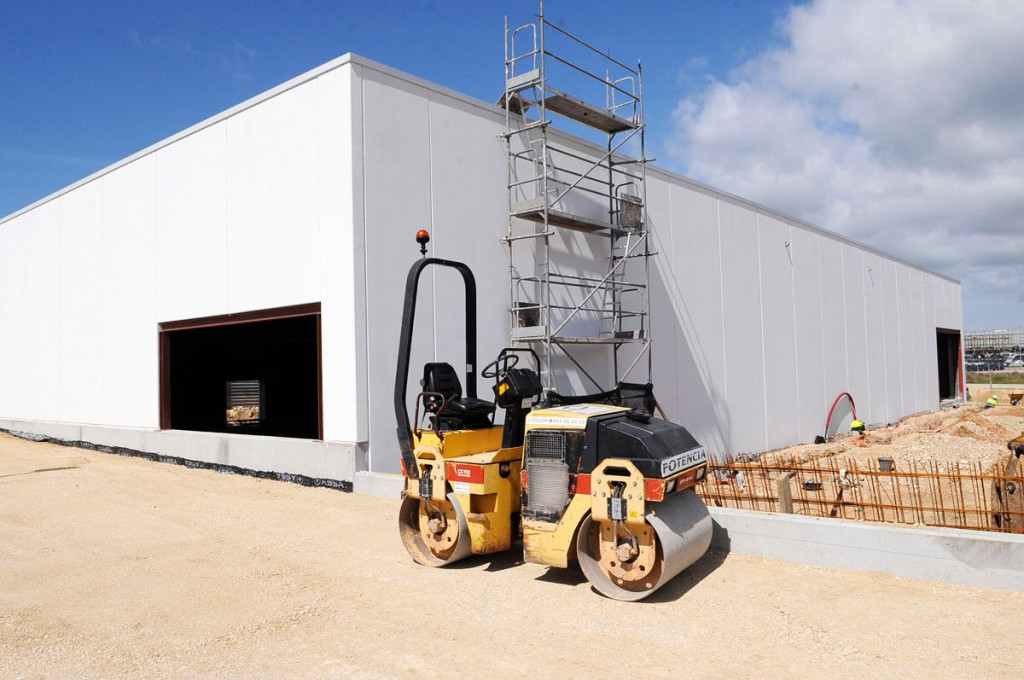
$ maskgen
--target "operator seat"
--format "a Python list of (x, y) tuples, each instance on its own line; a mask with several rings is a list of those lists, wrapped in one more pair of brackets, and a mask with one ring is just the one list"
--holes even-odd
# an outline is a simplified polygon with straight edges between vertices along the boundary
[(424, 404), (427, 411), (433, 414), (433, 418), (439, 418), (440, 429), (477, 429), (491, 427), (496, 404), (479, 398), (462, 396), (462, 385), (454, 368), (448, 362), (426, 363), (421, 384), (424, 393), (431, 392), (441, 394), (444, 398), (443, 411), (441, 399), (435, 395), (423, 394)]

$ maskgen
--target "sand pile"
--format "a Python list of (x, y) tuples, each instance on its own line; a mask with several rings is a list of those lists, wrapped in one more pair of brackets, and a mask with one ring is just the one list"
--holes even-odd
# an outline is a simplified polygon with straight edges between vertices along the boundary
[(890, 457), (904, 470), (909, 463), (926, 464), (934, 462), (954, 464), (965, 470), (973, 463), (981, 463), (986, 469), (1007, 455), (1006, 442), (1024, 432), (1024, 406), (1000, 406), (985, 410), (983, 403), (973, 402), (954, 409), (911, 416), (891, 425), (869, 431), (864, 437), (842, 436), (835, 441), (819, 445), (805, 444), (774, 451), (766, 455), (776, 462), (804, 463), (827, 457), (849, 458), (859, 461), (875, 461), (880, 457)]

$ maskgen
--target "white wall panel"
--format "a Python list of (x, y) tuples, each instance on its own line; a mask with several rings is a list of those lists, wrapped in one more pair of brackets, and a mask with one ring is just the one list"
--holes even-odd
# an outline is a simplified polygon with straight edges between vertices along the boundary
[(880, 260), (879, 269), (881, 284), (881, 298), (883, 318), (887, 400), (888, 410), (885, 419), (891, 422), (897, 420), (903, 414), (903, 385), (901, 381), (903, 375), (899, 321), (899, 293), (895, 262)]
[(951, 328), (962, 328), (963, 323), (962, 316), (962, 299), (960, 287), (950, 282), (946, 282), (946, 286), (950, 299), (950, 320)]
[[(426, 90), (370, 74), (362, 80), (362, 118), (363, 140), (361, 152), (365, 202), (363, 220), (365, 232), (367, 333), (367, 383), (371, 469), (394, 472), (400, 469), (394, 411), (388, 407), (394, 387), (394, 374), (402, 311), (405, 275), (418, 252), (413, 238), (417, 229), (431, 226), (432, 214), (430, 171), (430, 131)], [(408, 401), (410, 415), (423, 364), (435, 358), (432, 271), (422, 276), (417, 306), (417, 324), (414, 337)], [(457, 362), (449, 362), (459, 371)]]
[[(652, 317), (659, 320), (658, 329), (652, 332), (659, 342), (652, 344), (652, 361), (653, 371), (660, 376), (658, 391), (667, 399), (674, 399), (679, 393), (680, 367), (685, 345), (685, 338), (679, 324), (671, 322), (676, 318), (675, 305), (682, 298), (670, 285), (671, 272), (664, 263), (674, 258), (671, 198), (671, 184), (651, 180), (647, 187), (648, 226), (652, 249), (662, 252), (664, 257), (653, 262), (650, 272)], [(683, 412), (671, 415), (681, 422)], [(714, 226), (717, 234), (717, 222)]]
[[(60, 391), (60, 328), (59, 319), (60, 297), (60, 215), (58, 202), (52, 202), (43, 205), (20, 218), (24, 229), (24, 334), (26, 351), (24, 359), (25, 387), (25, 418), (48, 420), (56, 419), (58, 400), (56, 396)], [(6, 226), (0, 224), (0, 234), (4, 233)]]
[(956, 320), (954, 304), (954, 286), (946, 281), (941, 280), (937, 282), (937, 304), (936, 309), (938, 326), (947, 329), (960, 328)]
[[(468, 263), (474, 273), (478, 289), (478, 374), (481, 367), (495, 358), (500, 349), (508, 345), (509, 284), (505, 250), (499, 239), (504, 233), (507, 218), (505, 202), (505, 150), (503, 142), (495, 136), (494, 121), (480, 116), (468, 105), (431, 93), (428, 112), (430, 152), (432, 255)], [(455, 271), (438, 269), (434, 274), (437, 293), (435, 339), (438, 360), (447, 361), (457, 367), (464, 364), (464, 309), (462, 305), (461, 278)], [(412, 230), (407, 230), (396, 264), (411, 264), (417, 255)], [(478, 378), (478, 394), (490, 399), (492, 380)]]
[(927, 384), (926, 408), (932, 408), (932, 404), (938, 402), (939, 398), (937, 351), (937, 340), (935, 316), (935, 296), (936, 278), (922, 273), (922, 302), (924, 339), (927, 355), (925, 370), (927, 375), (931, 375)]
[(882, 259), (872, 253), (864, 253), (864, 268), (865, 312), (868, 340), (868, 349), (867, 370), (869, 374), (870, 392), (870, 410), (862, 414), (867, 416), (866, 422), (870, 424), (886, 423), (889, 419), (889, 381), (891, 376), (886, 356), (885, 295), (883, 289)]
[(949, 312), (950, 307), (949, 302), (950, 298), (946, 282), (940, 279), (934, 280), (934, 300), (933, 304), (935, 323), (938, 328), (950, 328), (951, 316)]
[(916, 375), (916, 361), (914, 353), (914, 342), (913, 315), (910, 272), (909, 268), (897, 262), (896, 267), (898, 298), (897, 297), (898, 328), (901, 374), (899, 379), (902, 404), (901, 414), (915, 413)]
[(767, 449), (777, 448), (799, 440), (800, 431), (798, 382), (797, 377), (793, 274), (794, 262), (791, 258), (791, 226), (760, 214), (758, 220), (760, 271), (760, 286), (762, 298), (765, 378), (766, 382)]
[(738, 451), (760, 451), (766, 448), (765, 409), (765, 383), (763, 354), (761, 301), (759, 276), (756, 213), (720, 200), (720, 227), (722, 255), (722, 280), (724, 317), (725, 381), (725, 396), (730, 414), (733, 447)]
[[(669, 323), (675, 316), (674, 307), (677, 301), (677, 293), (670, 288), (671, 271), (657, 258), (650, 269), (652, 317), (662, 322), (655, 333), (659, 340), (652, 348), (652, 369), (661, 377), (659, 391), (672, 398), (679, 394), (680, 347), (684, 340), (679, 324)], [(651, 247), (664, 254), (665, 261), (671, 260), (674, 256), (670, 184), (651, 181), (647, 188), (648, 225)]]
[(59, 332), (60, 344), (59, 359), (61, 367), (57, 414), (56, 420), (84, 423), (103, 423), (103, 344), (105, 340), (103, 298), (104, 289), (103, 270), (102, 188), (99, 179), (57, 199), (61, 215), (60, 234), (60, 273)]
[(326, 73), (317, 79), (318, 175), (322, 309), (321, 323), (324, 438), (328, 440), (367, 441), (366, 421), (365, 302), (361, 299), (357, 305), (357, 292), (362, 293), (364, 284), (362, 229), (356, 230), (354, 225), (355, 193), (353, 160), (352, 81), (351, 69), (343, 68)]
[(819, 246), (820, 236), (802, 228), (792, 228), (791, 248), (794, 260), (795, 325), (796, 330), (798, 397), (798, 406), (800, 413), (800, 441), (813, 441), (815, 436), (823, 434), (825, 421), (830, 403), (826, 395), (823, 368), (824, 357), (822, 339), (822, 314)]
[(156, 225), (157, 317), (160, 322), (228, 314), (227, 291), (228, 269), (226, 223), (226, 123), (219, 123), (156, 151)]
[(310, 81), (227, 119), (227, 147), (226, 188), (227, 198), (228, 308), (231, 313), (320, 300), (320, 258), (318, 250), (320, 234), (316, 81)]
[(99, 180), (104, 198), (101, 257), (99, 263), (103, 278), (103, 424), (155, 428), (159, 426), (159, 360), (156, 309), (155, 244), (156, 233), (155, 216), (155, 158), (148, 155)]
[(872, 412), (868, 350), (869, 340), (866, 320), (863, 251), (843, 244), (843, 268), (845, 301), (846, 345), (847, 349), (846, 360), (849, 369), (848, 390), (854, 398), (858, 411), (858, 417), (868, 423)]
[(694, 435), (715, 454), (733, 451), (729, 405), (725, 393), (725, 353), (723, 337), (721, 253), (719, 239), (718, 200), (706, 194), (667, 184), (670, 194), (671, 212), (651, 216), (658, 226), (657, 249), (661, 254), (652, 270), (653, 301), (665, 300), (665, 304), (652, 307), (655, 358), (670, 354), (676, 358), (675, 371), (668, 382), (660, 370), (656, 371), (655, 388), (660, 400), (664, 402), (670, 416), (690, 428)]
[[(823, 237), (819, 241), (820, 277), (822, 319), (821, 334), (823, 351), (824, 385), (826, 401), (829, 406), (840, 393), (849, 391), (846, 316), (842, 251), (840, 242)], [(839, 424), (845, 427), (845, 421)]]
[(0, 234), (0, 413), (10, 413), (22, 418), (25, 411), (25, 341), (24, 328), (25, 306), (24, 283), (24, 232), (29, 223), (8, 225)]
[(914, 389), (914, 411), (929, 410), (933, 397), (933, 391), (937, 399), (937, 369), (936, 346), (932, 338), (935, 330), (926, 326), (923, 275), (920, 271), (908, 268), (910, 275), (911, 305), (912, 314), (911, 321), (911, 333), (915, 372)]

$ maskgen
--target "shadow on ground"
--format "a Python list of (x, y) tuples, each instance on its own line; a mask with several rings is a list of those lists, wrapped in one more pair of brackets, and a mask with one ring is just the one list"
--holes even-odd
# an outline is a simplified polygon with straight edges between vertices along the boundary
[(516, 544), (509, 550), (488, 555), (474, 555), (446, 567), (448, 569), (460, 570), (465, 569), (474, 569), (486, 564), (484, 571), (491, 572), (500, 572), (524, 564), (521, 545)]
[(77, 469), (80, 466), (68, 466), (64, 467), (45, 468), (21, 473), (15, 473), (4, 475), (0, 475), (0, 478), (3, 478), (29, 475), (38, 473), (58, 471)]
[[(716, 534), (715, 547), (710, 548), (700, 559), (650, 596), (639, 602), (650, 603), (658, 603), (671, 602), (679, 599), (716, 570), (726, 559), (729, 552), (729, 536), (721, 527), (716, 525), (715, 530)], [(515, 543), (510, 550), (489, 555), (475, 555), (445, 567), (452, 570), (475, 569), (484, 566), (484, 572), (499, 572), (524, 565), (522, 543)], [(573, 561), (566, 569), (553, 567), (536, 577), (536, 581), (574, 587), (586, 582), (586, 578), (582, 572), (577, 562)], [(590, 589), (596, 595), (601, 596), (594, 588)]]

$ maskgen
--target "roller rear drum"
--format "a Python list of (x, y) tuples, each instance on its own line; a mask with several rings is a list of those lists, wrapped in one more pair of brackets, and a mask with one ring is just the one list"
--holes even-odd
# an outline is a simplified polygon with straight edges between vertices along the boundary
[(407, 496), (403, 501), (400, 511), (399, 522), (400, 535), (408, 552), (417, 563), (428, 566), (446, 566), (471, 555), (471, 541), (465, 516), (454, 494), (448, 494), (445, 501), (427, 501)]
[(691, 489), (668, 497), (665, 501), (650, 505), (646, 524), (641, 526), (593, 520), (589, 515), (580, 526), (577, 545), (578, 558), (583, 572), (594, 588), (604, 595), (617, 600), (635, 601), (647, 597), (699, 559), (710, 545), (712, 528), (710, 515), (702, 500)]

